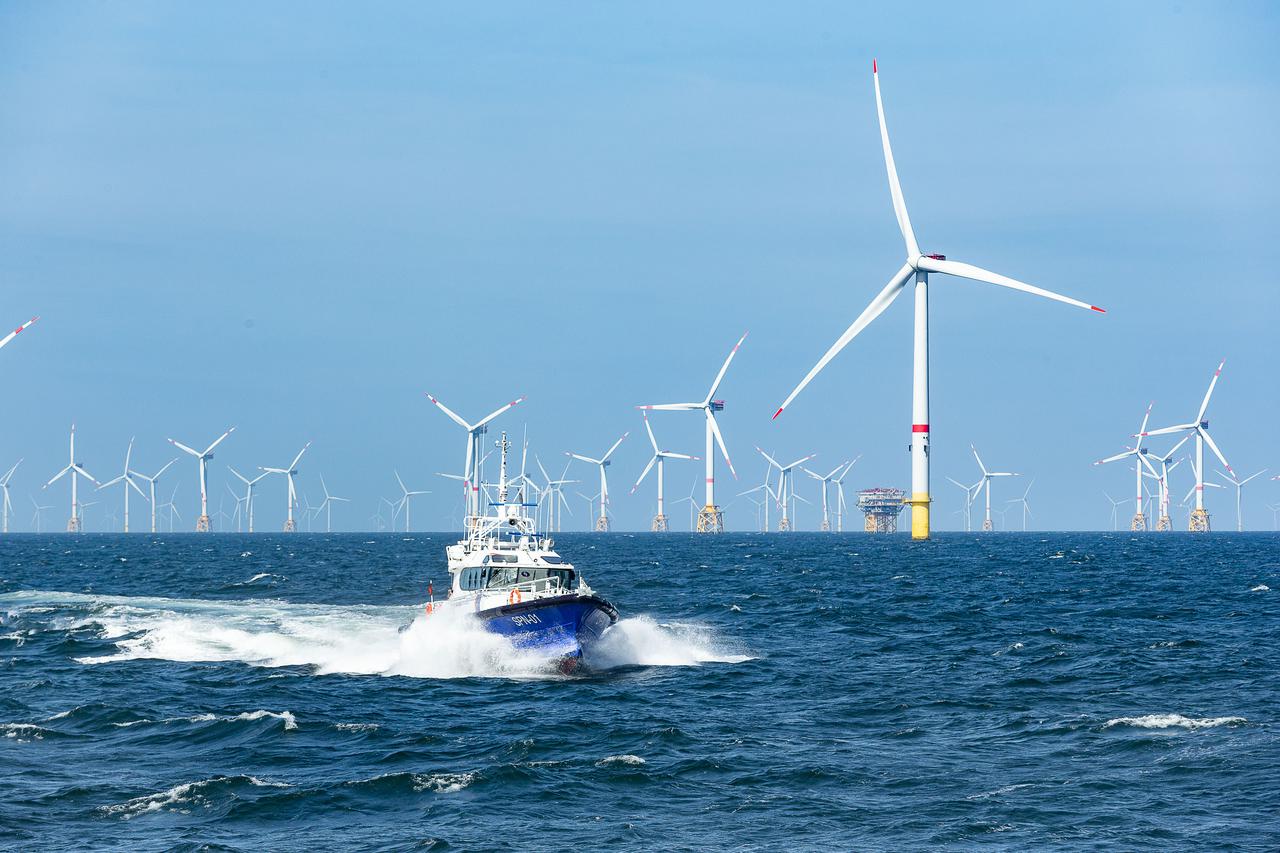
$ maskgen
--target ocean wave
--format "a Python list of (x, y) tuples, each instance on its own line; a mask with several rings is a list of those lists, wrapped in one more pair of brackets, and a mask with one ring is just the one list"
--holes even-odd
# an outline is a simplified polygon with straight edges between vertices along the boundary
[(645, 759), (639, 756), (631, 754), (623, 754), (621, 755), (610, 755), (596, 762), (596, 766), (602, 767), (623, 765), (628, 766), (636, 766), (643, 765), (647, 763)]
[(1177, 714), (1153, 714), (1136, 717), (1124, 717), (1108, 720), (1103, 727), (1126, 726), (1149, 729), (1181, 728), (1189, 730), (1227, 725), (1238, 725), (1248, 722), (1244, 717), (1233, 716), (1206, 718), (1192, 718)]
[(0, 731), (4, 731), (4, 737), (15, 740), (20, 743), (35, 740), (43, 740), (46, 735), (54, 734), (53, 731), (38, 725), (29, 723), (0, 723)]
[(209, 808), (216, 796), (223, 795), (228, 798), (235, 798), (237, 789), (257, 787), (280, 788), (290, 787), (287, 783), (262, 780), (252, 776), (241, 775), (237, 776), (219, 776), (193, 782), (179, 784), (160, 792), (136, 797), (122, 803), (103, 806), (98, 809), (102, 814), (127, 820), (145, 814), (168, 809), (187, 813), (190, 806)]
[(1259, 584), (1250, 589), (1251, 592), (1261, 592), (1270, 591), (1270, 587), (1265, 584)]
[[(79, 657), (74, 660), (88, 666), (147, 659), (192, 662), (238, 662), (265, 667), (310, 667), (318, 674), (340, 673), (439, 679), (474, 677), (562, 678), (542, 653), (516, 649), (508, 639), (488, 631), (470, 612), (445, 607), (427, 616), (419, 606), (325, 605), (252, 598), (233, 602), (139, 597), (97, 596), (76, 593), (24, 592), (0, 595), (0, 606), (18, 607), (27, 616), (41, 609), (62, 630), (96, 630), (100, 638), (114, 642), (112, 653)], [(607, 631), (588, 662), (595, 670), (629, 666), (690, 666), (708, 663), (737, 663), (752, 659), (749, 655), (722, 648), (709, 629), (694, 625), (664, 624), (645, 616), (623, 619)]]
[(264, 710), (250, 711), (231, 716), (224, 716), (211, 713), (204, 713), (191, 716), (167, 718), (159, 720), (141, 719), (111, 723), (116, 728), (128, 728), (140, 725), (157, 724), (220, 722), (255, 721), (267, 718), (283, 721), (285, 731), (297, 730), (298, 726), (295, 716), (290, 711), (276, 712)]
[(694, 666), (706, 663), (739, 663), (755, 659), (750, 655), (722, 649), (711, 631), (700, 626), (677, 624), (661, 624), (646, 615), (621, 620), (608, 630), (591, 652), (586, 662), (595, 668), (606, 669), (627, 666)]

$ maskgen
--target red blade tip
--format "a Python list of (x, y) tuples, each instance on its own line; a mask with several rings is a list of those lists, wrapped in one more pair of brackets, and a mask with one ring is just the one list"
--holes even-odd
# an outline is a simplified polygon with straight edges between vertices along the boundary
[(784, 407), (780, 407), (774, 414), (772, 419), (775, 420), (782, 412)]
[(873, 60), (873, 74), (878, 72), (877, 61), (874, 57)]
[(1106, 313), (1105, 309), (1101, 308), (1097, 306), (1090, 305), (1091, 310), (1101, 313)]

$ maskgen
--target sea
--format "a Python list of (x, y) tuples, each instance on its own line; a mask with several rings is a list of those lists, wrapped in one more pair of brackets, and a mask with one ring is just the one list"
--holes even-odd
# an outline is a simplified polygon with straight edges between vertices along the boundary
[(928, 542), (862, 534), (562, 534), (557, 547), (622, 614), (584, 670), (565, 676), (464, 619), (426, 613), (428, 581), (443, 595), (445, 534), (11, 535), (0, 539), (0, 845), (15, 850), (243, 851), (384, 850), (1280, 850), (1280, 534), (1001, 533), (938, 535)]

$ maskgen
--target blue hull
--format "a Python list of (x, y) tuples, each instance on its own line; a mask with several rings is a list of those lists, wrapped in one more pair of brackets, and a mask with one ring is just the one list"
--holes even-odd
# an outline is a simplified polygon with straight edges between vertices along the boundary
[(617, 621), (617, 611), (610, 603), (598, 597), (571, 594), (511, 604), (478, 612), (477, 616), (484, 621), (488, 630), (509, 638), (517, 648), (541, 652), (570, 668), (580, 660), (584, 649), (600, 638), (605, 630)]

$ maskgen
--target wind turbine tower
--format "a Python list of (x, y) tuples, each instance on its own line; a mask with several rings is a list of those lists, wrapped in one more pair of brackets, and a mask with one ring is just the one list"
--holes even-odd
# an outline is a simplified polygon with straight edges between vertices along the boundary
[(70, 516), (68, 520), (66, 530), (70, 533), (79, 533), (82, 529), (80, 510), (82, 506), (78, 500), (78, 476), (83, 476), (95, 484), (99, 482), (75, 460), (75, 425), (72, 424), (70, 434), (70, 441), (69, 464), (60, 471), (41, 488), (46, 489), (66, 474), (70, 473), (71, 492)]
[(915, 302), (911, 455), (912, 459), (912, 494), (907, 502), (912, 508), (912, 538), (927, 539), (930, 531), (929, 438), (928, 285), (930, 273), (947, 274), (1020, 291), (1098, 312), (1101, 308), (964, 263), (949, 260), (943, 254), (923, 254), (918, 246), (907, 211), (891, 149), (880, 90), (877, 66), (873, 60), (873, 77), (882, 145), (893, 206), (906, 249), (905, 262), (863, 312), (829, 349), (787, 398), (774, 415), (775, 419), (807, 385), (844, 347), (889, 306), (913, 278)]
[(23, 460), (21, 459), (10, 468), (0, 479), (0, 510), (3, 516), (2, 532), (6, 535), (9, 531), (9, 520), (12, 509), (10, 495), (10, 488), (9, 484), (13, 475), (21, 464)]
[(196, 450), (171, 438), (166, 439), (176, 447), (197, 458), (201, 504), (201, 514), (197, 520), (196, 527), (196, 532), (209, 532), (211, 528), (208, 511), (207, 490), (207, 464), (213, 457), (213, 450), (235, 430), (233, 425), (202, 452)]
[(664, 493), (664, 464), (666, 459), (697, 460), (699, 457), (660, 450), (646, 413), (642, 412), (647, 433), (654, 451), (654, 453), (630, 492), (634, 494), (649, 473), (656, 465), (657, 491), (657, 512), (651, 524), (651, 532), (669, 532), (668, 518), (665, 512)]
[(697, 517), (697, 531), (701, 533), (724, 533), (723, 514), (715, 499), (715, 447), (718, 446), (732, 475), (737, 478), (714, 413), (724, 410), (724, 400), (713, 400), (730, 364), (748, 334), (744, 333), (732, 348), (703, 401), (696, 403), (683, 403), (648, 405), (638, 407), (647, 410), (688, 411), (703, 411), (705, 418), (705, 453), (706, 479), (705, 502)]
[(153, 475), (149, 476), (135, 471), (131, 473), (136, 477), (149, 483), (150, 523), (150, 532), (154, 535), (157, 531), (156, 517), (158, 509), (164, 505), (157, 506), (155, 490), (158, 479), (168, 468), (176, 462), (178, 458), (173, 458)]

